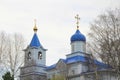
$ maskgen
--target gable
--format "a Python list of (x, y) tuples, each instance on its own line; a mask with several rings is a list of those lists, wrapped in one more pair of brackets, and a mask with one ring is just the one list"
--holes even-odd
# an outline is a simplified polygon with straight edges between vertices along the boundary
[(57, 63), (56, 65), (56, 69), (60, 70), (66, 68), (66, 62), (65, 64), (64, 59), (60, 59)]

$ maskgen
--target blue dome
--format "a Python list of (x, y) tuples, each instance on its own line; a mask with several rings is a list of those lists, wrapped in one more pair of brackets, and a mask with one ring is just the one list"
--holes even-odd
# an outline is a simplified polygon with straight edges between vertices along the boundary
[(78, 29), (74, 35), (72, 35), (71, 40), (71, 42), (78, 41), (86, 41), (86, 38)]

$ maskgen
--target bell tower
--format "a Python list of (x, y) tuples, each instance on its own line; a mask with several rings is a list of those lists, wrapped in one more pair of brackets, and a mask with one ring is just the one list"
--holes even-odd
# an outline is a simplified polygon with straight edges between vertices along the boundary
[(38, 30), (36, 25), (36, 21), (35, 19), (35, 24), (33, 29), (34, 33), (33, 37), (30, 43), (26, 49), (24, 49), (25, 54), (24, 61), (24, 65), (25, 66), (21, 67), (20, 80), (47, 80), (45, 68), (46, 68), (46, 49), (44, 49), (40, 42), (38, 37), (37, 34), (37, 30)]

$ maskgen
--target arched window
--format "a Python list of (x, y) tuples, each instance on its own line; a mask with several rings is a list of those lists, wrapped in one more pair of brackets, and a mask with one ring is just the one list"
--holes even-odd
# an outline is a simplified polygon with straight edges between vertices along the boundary
[(28, 59), (31, 59), (31, 52), (28, 52)]
[(38, 52), (38, 59), (42, 59), (42, 52)]

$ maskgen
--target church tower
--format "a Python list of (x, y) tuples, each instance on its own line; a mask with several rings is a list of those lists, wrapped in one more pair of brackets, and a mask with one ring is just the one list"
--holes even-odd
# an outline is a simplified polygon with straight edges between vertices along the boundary
[(71, 43), (71, 55), (70, 53), (67, 57), (77, 56), (77, 55), (81, 56), (85, 56), (86, 50), (86, 37), (80, 32), (79, 27), (79, 19), (80, 21), (79, 15), (76, 15), (75, 18), (77, 19), (77, 23), (75, 24), (77, 24), (77, 28), (76, 32), (72, 35), (70, 39)]
[(80, 80), (84, 80), (82, 75), (80, 78), (79, 76), (74, 78), (74, 77), (71, 79), (72, 78), (68, 76), (74, 75), (75, 77), (77, 73), (79, 75), (82, 73), (87, 71), (88, 69), (88, 67), (86, 63), (85, 63), (87, 55), (86, 52), (86, 37), (80, 32), (79, 27), (79, 18), (80, 20), (79, 15), (76, 15), (75, 17), (77, 20), (77, 29), (75, 33), (71, 36), (70, 40), (71, 44), (70, 42), (71, 46), (71, 53), (66, 55), (67, 59), (66, 58), (67, 64), (68, 74), (67, 74), (69, 79), (67, 80)]
[(34, 33), (33, 37), (30, 43), (26, 49), (24, 50), (25, 54), (24, 61), (24, 65), (21, 69), (20, 78), (20, 80), (47, 80), (45, 69), (46, 67), (46, 49), (44, 49), (40, 42), (38, 37), (37, 34), (37, 30), (38, 30), (36, 26), (36, 22), (35, 20), (35, 24), (33, 29)]

